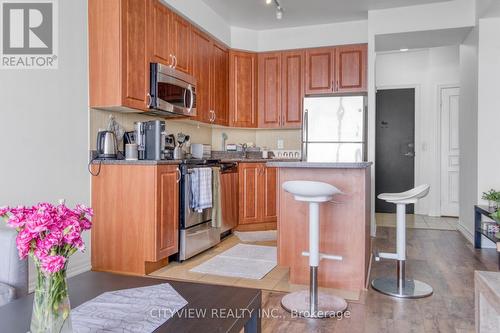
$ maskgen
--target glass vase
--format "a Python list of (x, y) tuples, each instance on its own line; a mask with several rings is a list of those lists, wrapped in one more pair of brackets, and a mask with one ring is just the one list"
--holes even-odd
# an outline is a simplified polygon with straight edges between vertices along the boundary
[(488, 207), (494, 209), (498, 207), (498, 202), (494, 200), (488, 200)]
[(37, 276), (30, 329), (32, 333), (68, 333), (72, 332), (72, 327), (70, 313), (70, 302), (68, 297), (68, 293), (66, 273), (66, 268), (60, 271), (49, 275), (44, 274), (38, 264), (36, 264), (36, 276)]

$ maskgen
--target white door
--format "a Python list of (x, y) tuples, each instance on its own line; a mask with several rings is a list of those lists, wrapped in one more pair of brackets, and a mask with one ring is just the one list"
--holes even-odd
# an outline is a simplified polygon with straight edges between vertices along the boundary
[(441, 216), (458, 216), (459, 212), (459, 88), (442, 88), (441, 91)]

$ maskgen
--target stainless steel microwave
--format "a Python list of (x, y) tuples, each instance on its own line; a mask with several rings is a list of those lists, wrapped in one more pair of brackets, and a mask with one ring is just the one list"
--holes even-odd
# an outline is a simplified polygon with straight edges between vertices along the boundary
[(148, 101), (149, 113), (166, 117), (192, 116), (196, 116), (196, 79), (189, 75), (162, 64), (156, 63), (151, 63), (150, 68), (151, 72), (150, 79), (150, 93), (148, 96)]

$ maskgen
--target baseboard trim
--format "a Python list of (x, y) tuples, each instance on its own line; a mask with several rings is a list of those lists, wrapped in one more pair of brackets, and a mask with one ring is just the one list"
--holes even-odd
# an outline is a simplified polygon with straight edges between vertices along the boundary
[[(461, 223), (459, 219), (457, 226), (457, 230), (473, 245), (474, 245), (474, 236), (472, 232), (462, 224)], [(482, 237), (481, 242), (482, 245), (481, 248), (496, 248), (496, 244), (495, 244), (485, 237), (481, 236)]]
[(466, 239), (469, 243), (474, 244), (474, 237), (472, 233), (462, 224), (461, 223), (460, 219), (457, 224), (457, 229)]

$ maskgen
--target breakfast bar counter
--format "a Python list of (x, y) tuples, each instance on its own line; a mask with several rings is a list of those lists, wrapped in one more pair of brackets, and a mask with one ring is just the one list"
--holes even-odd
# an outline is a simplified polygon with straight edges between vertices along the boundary
[(343, 261), (322, 260), (318, 270), (318, 286), (356, 291), (365, 289), (368, 276), (371, 253), (370, 238), (370, 210), (371, 162), (351, 163), (272, 162), (268, 162), (267, 167), (276, 167), (278, 171), (278, 187), (277, 191), (278, 211), (278, 261), (280, 265), (290, 268), (290, 283), (299, 284), (309, 284), (309, 270), (308, 257), (303, 256), (301, 252), (308, 251), (308, 203), (294, 200), (293, 195), (284, 191), (282, 185), (288, 181), (299, 180), (325, 182), (338, 188), (343, 193), (335, 196), (332, 202), (320, 204), (320, 253), (343, 256)]

